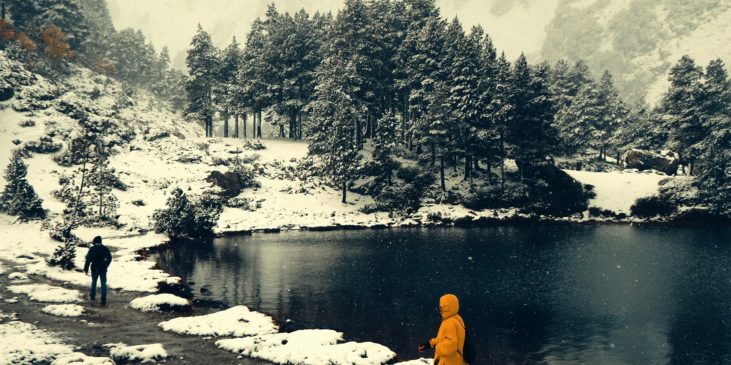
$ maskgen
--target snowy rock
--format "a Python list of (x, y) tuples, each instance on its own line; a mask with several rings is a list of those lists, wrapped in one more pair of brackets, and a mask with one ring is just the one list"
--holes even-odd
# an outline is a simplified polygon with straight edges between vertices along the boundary
[(279, 364), (308, 365), (332, 364), (341, 365), (367, 365), (384, 364), (395, 357), (395, 353), (381, 345), (369, 342), (359, 343), (354, 342), (338, 343), (343, 340), (342, 333), (331, 330), (302, 330), (289, 333), (281, 333), (233, 339), (220, 340), (215, 343), (220, 348), (247, 356), (266, 360)]
[(246, 306), (236, 306), (229, 309), (206, 315), (187, 317), (180, 317), (157, 324), (164, 330), (182, 334), (204, 336), (231, 336), (235, 337), (250, 336), (274, 333), (278, 332), (278, 327), (270, 317), (258, 312), (250, 311)]
[(23, 285), (18, 285), (8, 286), (7, 289), (16, 294), (27, 294), (30, 299), (34, 301), (57, 303), (70, 303), (81, 302), (81, 295), (79, 291), (45, 284), (27, 284)]
[(19, 365), (43, 363), (49, 363), (62, 354), (67, 354), (72, 352), (72, 348), (64, 344), (57, 338), (45, 331), (38, 328), (31, 324), (17, 321), (0, 324), (0, 364), (10, 364)]
[(134, 299), (130, 303), (130, 307), (145, 312), (172, 311), (191, 311), (191, 303), (186, 299), (170, 294), (156, 294)]
[(433, 363), (433, 359), (421, 358), (416, 360), (411, 360), (397, 363), (394, 365), (432, 365)]
[(110, 348), (110, 357), (117, 362), (121, 362), (138, 361), (142, 363), (146, 363), (155, 362), (167, 358), (168, 354), (160, 343), (131, 346), (128, 346), (123, 343), (114, 343), (112, 344), (106, 344), (103, 346)]
[(56, 360), (51, 363), (51, 365), (115, 365), (114, 361), (109, 358), (105, 357), (91, 357), (86, 355), (82, 353), (75, 352), (73, 353), (59, 356)]
[(29, 280), (28, 276), (24, 273), (18, 272), (14, 272), (8, 275), (8, 279), (15, 282), (25, 282), (29, 281)]
[(74, 304), (61, 304), (59, 305), (49, 305), (44, 307), (41, 311), (48, 314), (61, 317), (77, 317), (83, 315), (84, 309), (82, 306)]

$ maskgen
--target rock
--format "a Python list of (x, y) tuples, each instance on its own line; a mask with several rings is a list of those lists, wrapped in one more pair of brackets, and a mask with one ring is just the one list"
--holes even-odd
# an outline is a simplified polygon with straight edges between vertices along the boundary
[(2, 87), (4, 88), (0, 88), (0, 102), (3, 102), (11, 99), (15, 94), (14, 89), (10, 87)]
[(655, 170), (663, 172), (668, 175), (676, 175), (680, 162), (677, 154), (669, 151), (663, 151), (663, 153), (655, 153), (637, 149), (633, 149), (626, 152), (621, 159), (622, 164), (625, 169), (637, 169), (642, 171), (649, 170)]

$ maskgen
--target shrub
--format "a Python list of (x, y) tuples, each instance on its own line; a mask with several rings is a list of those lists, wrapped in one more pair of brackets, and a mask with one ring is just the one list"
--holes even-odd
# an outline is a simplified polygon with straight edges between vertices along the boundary
[(247, 150), (263, 150), (267, 148), (259, 141), (258, 140), (253, 142), (247, 140), (244, 145), (243, 148)]
[(58, 143), (54, 143), (52, 138), (49, 136), (43, 136), (37, 141), (31, 141), (25, 144), (24, 148), (28, 151), (36, 153), (44, 154), (48, 154), (57, 152), (61, 150), (62, 144)]
[(60, 267), (65, 270), (71, 270), (75, 268), (76, 246), (76, 242), (70, 240), (58, 246), (55, 250), (53, 254), (47, 261), (47, 266), (53, 266)]
[(136, 199), (138, 200), (133, 200), (131, 203), (136, 206), (144, 206), (146, 205), (144, 201), (140, 199)]
[(676, 206), (671, 202), (658, 196), (651, 196), (637, 199), (631, 207), (631, 215), (642, 218), (649, 218), (659, 216), (663, 217), (673, 214), (676, 210)]
[(21, 127), (33, 127), (36, 125), (35, 121), (31, 120), (25, 120), (18, 123), (20, 124), (17, 124)]
[(203, 237), (212, 235), (212, 230), (215, 226), (222, 210), (222, 205), (221, 200), (214, 196), (210, 195), (205, 195), (201, 197), (195, 202), (191, 202), (186, 195), (180, 188), (175, 188), (168, 199), (166, 208), (156, 210), (152, 217), (153, 221), (153, 225), (157, 233), (164, 233), (173, 238), (189, 237), (194, 238)]
[(42, 200), (38, 197), (33, 188), (28, 182), (26, 178), (27, 172), (27, 165), (22, 161), (23, 152), (17, 150), (12, 154), (10, 162), (6, 169), (5, 173), (6, 185), (0, 197), (0, 212), (19, 217), (22, 219), (42, 219), (46, 217), (46, 212), (42, 206)]
[(375, 197), (376, 205), (369, 208), (375, 211), (401, 211), (406, 212), (419, 210), (421, 193), (412, 183), (399, 186), (392, 186), (383, 188), (380, 194)]
[(464, 195), (462, 199), (462, 205), (469, 209), (481, 210), (486, 209), (511, 208), (520, 208), (525, 207), (529, 200), (528, 189), (526, 185), (522, 184), (506, 184), (504, 189), (497, 185), (493, 185), (486, 188), (469, 193)]
[(234, 197), (240, 194), (245, 188), (257, 188), (261, 186), (260, 183), (256, 181), (254, 170), (242, 165), (233, 167), (232, 171), (223, 173), (216, 171), (212, 171), (206, 179), (206, 181), (215, 185), (222, 189), (221, 195), (228, 198)]
[(596, 207), (590, 207), (588, 210), (590, 218), (591, 217), (613, 218), (617, 218), (619, 216), (615, 212), (607, 209), (603, 209)]
[(530, 168), (526, 185), (528, 186), (531, 203), (528, 210), (536, 213), (560, 216), (564, 216), (585, 211), (588, 207), (588, 202), (590, 194), (585, 191), (583, 185), (576, 181), (569, 175), (552, 164), (546, 164)]

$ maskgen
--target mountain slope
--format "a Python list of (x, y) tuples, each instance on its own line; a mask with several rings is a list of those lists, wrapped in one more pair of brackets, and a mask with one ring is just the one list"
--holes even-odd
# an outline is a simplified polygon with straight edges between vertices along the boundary
[(614, 73), (619, 88), (630, 101), (643, 96), (649, 91), (648, 101), (657, 101), (667, 85), (666, 81), (668, 69), (684, 54), (688, 54), (700, 64), (705, 65), (711, 60), (719, 57), (731, 63), (731, 49), (727, 48), (731, 41), (731, 2), (724, 0), (699, 0), (693, 1), (671, 0), (561, 0), (556, 10), (556, 16), (546, 29), (547, 35), (541, 52), (543, 57), (552, 62), (564, 57), (570, 60), (585, 59), (597, 77), (604, 69)]

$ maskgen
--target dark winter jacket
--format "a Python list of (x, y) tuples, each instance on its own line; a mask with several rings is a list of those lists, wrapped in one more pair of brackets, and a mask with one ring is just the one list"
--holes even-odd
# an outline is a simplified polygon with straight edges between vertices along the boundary
[(105, 246), (101, 244), (91, 246), (89, 249), (86, 258), (84, 267), (84, 271), (88, 272), (90, 264), (92, 271), (98, 272), (102, 271), (106, 271), (112, 260), (112, 257), (109, 249)]

